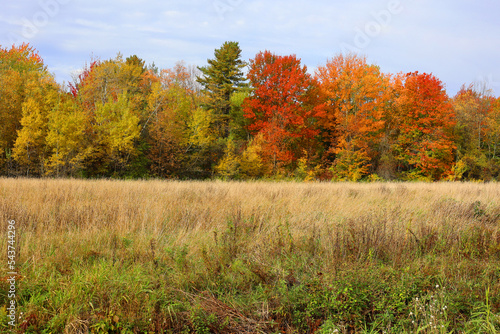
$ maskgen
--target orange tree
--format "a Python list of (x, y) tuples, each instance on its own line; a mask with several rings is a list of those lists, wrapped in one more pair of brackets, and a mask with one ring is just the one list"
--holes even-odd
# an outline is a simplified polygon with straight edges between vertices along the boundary
[(320, 82), (321, 91), (327, 102), (327, 113), (321, 123), (323, 138), (328, 149), (324, 154), (329, 155), (334, 155), (335, 159), (332, 169), (334, 177), (338, 179), (356, 180), (369, 172), (372, 165), (379, 152), (380, 141), (383, 132), (386, 107), (390, 98), (389, 79), (380, 70), (377, 66), (367, 64), (365, 58), (353, 54), (345, 55), (340, 54), (328, 61), (325, 66), (318, 67), (316, 75)]

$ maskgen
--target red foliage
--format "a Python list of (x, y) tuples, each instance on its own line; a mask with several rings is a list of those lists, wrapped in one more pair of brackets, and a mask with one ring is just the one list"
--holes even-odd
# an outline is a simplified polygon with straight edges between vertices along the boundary
[(318, 102), (318, 86), (316, 80), (308, 74), (306, 66), (301, 66), (300, 61), (294, 55), (286, 56), (279, 56), (266, 51), (258, 54), (250, 62), (248, 77), (254, 90), (252, 95), (244, 101), (244, 116), (250, 120), (248, 128), (255, 135), (261, 132), (267, 145), (264, 149), (268, 159), (272, 159), (273, 163), (280, 162), (286, 164), (296, 160), (302, 151), (319, 132), (315, 126), (316, 120), (324, 115), (323, 105)]
[(69, 88), (72, 95), (76, 98), (78, 95), (81, 89), (87, 84), (88, 84), (89, 78), (91, 74), (95, 67), (99, 65), (100, 62), (97, 60), (92, 60), (89, 67), (86, 63), (82, 71), (78, 76), (78, 77), (77, 81), (73, 84), (74, 83), (69, 83)]

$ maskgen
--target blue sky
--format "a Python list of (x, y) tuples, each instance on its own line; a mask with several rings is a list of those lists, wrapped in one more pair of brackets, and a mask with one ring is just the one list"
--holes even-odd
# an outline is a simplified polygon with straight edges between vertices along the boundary
[(482, 81), (499, 97), (500, 93), (500, 19), (500, 2), (496, 0), (448, 0), (438, 1), (424, 0), (320, 1), (186, 0), (182, 1), (110, 0), (70, 0), (4, 1), (0, 15), (0, 45), (5, 46), (27, 42), (38, 49), (49, 69), (59, 82), (71, 81), (71, 74), (82, 68), (92, 55), (101, 59), (114, 58), (119, 51), (126, 57), (135, 53), (149, 64), (153, 62), (160, 68), (172, 67), (180, 60), (193, 65), (204, 66), (213, 53), (225, 41), (239, 41), (245, 60), (253, 58), (257, 52), (267, 49), (278, 54), (296, 54), (313, 74), (315, 68), (341, 52), (353, 51), (367, 57), (368, 62), (380, 66), (383, 72), (397, 73), (415, 71), (432, 73), (442, 80), (450, 96), (454, 95), (462, 85)]

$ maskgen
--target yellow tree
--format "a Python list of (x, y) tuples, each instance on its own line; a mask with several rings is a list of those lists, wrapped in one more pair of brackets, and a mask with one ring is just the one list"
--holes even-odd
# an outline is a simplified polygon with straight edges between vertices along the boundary
[(91, 149), (86, 142), (85, 137), (85, 126), (86, 116), (78, 107), (74, 100), (65, 93), (60, 91), (58, 102), (49, 113), (47, 129), (46, 143), (49, 154), (46, 164), (46, 173), (49, 175), (61, 176), (74, 175), (83, 168), (83, 161), (89, 154)]
[(33, 175), (43, 175), (45, 171), (46, 148), (45, 141), (47, 133), (48, 115), (56, 103), (58, 92), (58, 87), (51, 77), (43, 77), (30, 81), (26, 86), (27, 93), (25, 100), (22, 104), (22, 109), (21, 128), (14, 144), (13, 153), (13, 158), (19, 165), (23, 174), (28, 176)]
[(21, 126), (20, 122), (22, 115), (22, 107), (23, 97), (20, 93), (21, 87), (24, 85), (22, 76), (18, 71), (10, 70), (4, 70), (0, 76), (0, 169), (2, 164), (8, 160), (9, 160), (14, 143), (17, 136), (17, 132)]
[(455, 132), (457, 148), (457, 157), (460, 163), (465, 165), (464, 177), (474, 179), (490, 179), (499, 173), (498, 168), (492, 160), (496, 155), (496, 132), (495, 134), (496, 123), (495, 100), (490, 91), (478, 84), (472, 85), (466, 86), (464, 85), (452, 100), (452, 104), (456, 115), (456, 121)]
[(493, 107), (491, 111), (487, 117), (488, 132), (485, 139), (486, 143), (487, 143), (492, 160), (496, 162), (500, 166), (500, 96), (492, 102)]
[(472, 145), (468, 148), (473, 148), (479, 150), (484, 146), (483, 140), (487, 131), (487, 118), (492, 109), (494, 99), (492, 97), (485, 89), (481, 89), (473, 85), (465, 86), (464, 84), (452, 101), (457, 118), (458, 124), (456, 124), (465, 131), (464, 136), (467, 136), (466, 141), (468, 145)]
[(12, 152), (18, 133), (21, 128), (21, 123), (23, 103), (26, 101), (26, 84), (40, 76), (49, 76), (41, 58), (36, 50), (27, 44), (18, 46), (13, 46), (10, 48), (2, 48), (0, 45), (0, 170), (4, 169), (8, 173), (13, 172), (13, 163)]
[[(144, 67), (144, 62), (134, 55), (124, 60), (120, 53), (115, 58), (104, 61), (96, 60), (91, 61), (90, 65), (85, 67), (80, 75), (70, 87), (71, 92), (80, 108), (86, 116), (85, 123), (85, 138), (90, 149), (85, 158), (85, 169), (92, 175), (109, 175), (110, 173), (124, 175), (144, 175), (147, 163), (146, 156), (147, 128), (149, 116), (146, 110), (148, 96), (151, 91), (151, 84), (158, 80), (155, 75)], [(109, 156), (111, 144), (107, 139), (99, 137), (108, 122), (100, 123), (97, 117), (103, 117), (103, 113), (107, 113), (117, 108), (124, 111), (123, 117), (128, 118), (132, 122), (136, 121), (139, 128), (139, 135), (132, 141), (133, 149), (127, 146), (119, 149), (128, 153), (118, 155), (112, 148), (113, 155)]]
[(135, 140), (139, 138), (140, 131), (139, 124), (139, 118), (132, 113), (126, 93), (122, 93), (116, 100), (110, 97), (106, 103), (98, 103), (95, 112), (95, 141), (91, 153), (91, 158), (92, 166), (97, 174), (101, 174), (111, 170), (113, 174), (119, 174), (129, 166), (131, 160), (137, 153), (135, 145)]
[(262, 134), (258, 134), (258, 135), (251, 139), (248, 144), (246, 148), (241, 155), (239, 167), (240, 176), (243, 178), (257, 178), (261, 177), (269, 172), (263, 158), (264, 154), (263, 153), (265, 142)]

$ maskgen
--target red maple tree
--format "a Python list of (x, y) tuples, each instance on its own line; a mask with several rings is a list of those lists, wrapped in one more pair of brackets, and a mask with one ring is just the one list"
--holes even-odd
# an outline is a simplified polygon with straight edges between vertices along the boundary
[(244, 101), (244, 115), (250, 122), (248, 129), (253, 135), (262, 134), (265, 144), (264, 151), (265, 159), (272, 164), (275, 171), (278, 166), (285, 166), (297, 160), (302, 152), (307, 151), (314, 146), (314, 138), (319, 132), (315, 124), (319, 118), (324, 117), (324, 105), (318, 102), (319, 91), (317, 82), (307, 71), (307, 67), (302, 65), (295, 55), (283, 56), (276, 55), (268, 51), (257, 53), (254, 59), (250, 60), (250, 68), (248, 76), (253, 89), (252, 95)]

